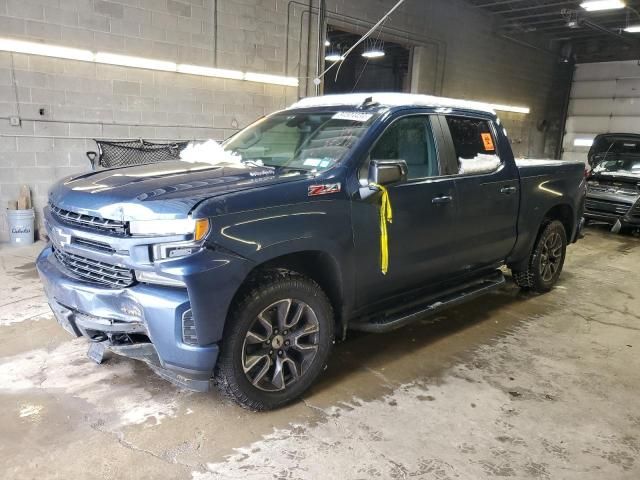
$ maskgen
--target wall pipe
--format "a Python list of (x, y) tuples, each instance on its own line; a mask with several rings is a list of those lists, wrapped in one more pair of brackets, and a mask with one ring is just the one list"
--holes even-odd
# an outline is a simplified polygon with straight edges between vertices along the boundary
[(561, 118), (560, 127), (559, 141), (556, 147), (555, 158), (560, 160), (563, 152), (563, 145), (564, 139), (566, 135), (566, 122), (568, 117), (568, 113), (572, 90), (572, 86), (576, 68), (573, 64), (569, 75), (567, 91), (565, 97)]

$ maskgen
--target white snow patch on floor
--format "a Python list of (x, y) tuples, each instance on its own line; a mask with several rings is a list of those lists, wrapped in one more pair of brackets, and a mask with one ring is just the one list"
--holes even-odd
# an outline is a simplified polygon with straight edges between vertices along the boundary
[(22, 418), (36, 416), (42, 411), (43, 407), (44, 406), (38, 405), (26, 404), (21, 406), (20, 410), (19, 415)]
[(0, 389), (14, 393), (32, 389), (59, 390), (86, 401), (96, 407), (106, 423), (113, 422), (120, 426), (139, 424), (150, 426), (158, 425), (165, 417), (174, 417), (178, 409), (178, 399), (190, 393), (182, 392), (167, 383), (166, 390), (150, 392), (138, 385), (148, 381), (147, 377), (133, 370), (134, 361), (116, 357), (101, 365), (96, 364), (86, 357), (88, 342), (84, 339), (76, 339), (60, 345), (50, 352), (40, 349), (5, 358), (0, 364)]

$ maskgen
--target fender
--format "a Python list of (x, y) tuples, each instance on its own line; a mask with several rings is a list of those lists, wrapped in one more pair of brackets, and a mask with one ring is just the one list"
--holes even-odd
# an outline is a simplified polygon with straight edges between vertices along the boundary
[(555, 212), (553, 217), (563, 222), (567, 228), (567, 238), (569, 243), (575, 241), (577, 230), (582, 214), (582, 207), (586, 191), (585, 182), (575, 182), (575, 175), (583, 176), (583, 172), (577, 169), (572, 165), (560, 167), (556, 172), (536, 175), (535, 168), (521, 167), (521, 202), (518, 220), (518, 237), (516, 245), (506, 261), (511, 268), (525, 267), (543, 222), (550, 212)]

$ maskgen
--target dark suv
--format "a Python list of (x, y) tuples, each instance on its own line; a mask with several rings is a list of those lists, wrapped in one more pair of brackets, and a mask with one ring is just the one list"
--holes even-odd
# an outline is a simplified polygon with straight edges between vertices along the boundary
[(615, 225), (613, 230), (618, 231), (624, 228), (640, 228), (640, 135), (630, 134), (604, 134), (596, 137), (588, 155), (588, 161), (592, 169), (589, 174), (585, 218), (602, 221)]

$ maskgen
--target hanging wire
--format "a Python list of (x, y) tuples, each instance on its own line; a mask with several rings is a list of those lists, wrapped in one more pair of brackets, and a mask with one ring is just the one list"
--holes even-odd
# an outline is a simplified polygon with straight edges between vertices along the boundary
[(359, 45), (363, 42), (377, 30), (406, 0), (399, 0), (370, 30), (366, 33), (350, 48), (345, 52), (343, 60), (339, 62), (334, 63), (324, 70), (317, 78), (318, 81), (323, 78), (336, 64), (340, 64), (336, 73), (336, 80), (338, 76), (342, 65), (351, 52)]
[[(352, 94), (357, 87), (368, 65), (370, 58), (366, 57), (366, 61), (351, 91)], [(371, 48), (376, 48), (376, 44), (380, 41), (380, 49), (382, 50), (384, 42), (380, 40), (380, 36), (384, 27), (385, 20), (380, 29), (377, 37), (372, 43)], [(336, 77), (337, 80), (337, 74)]]

